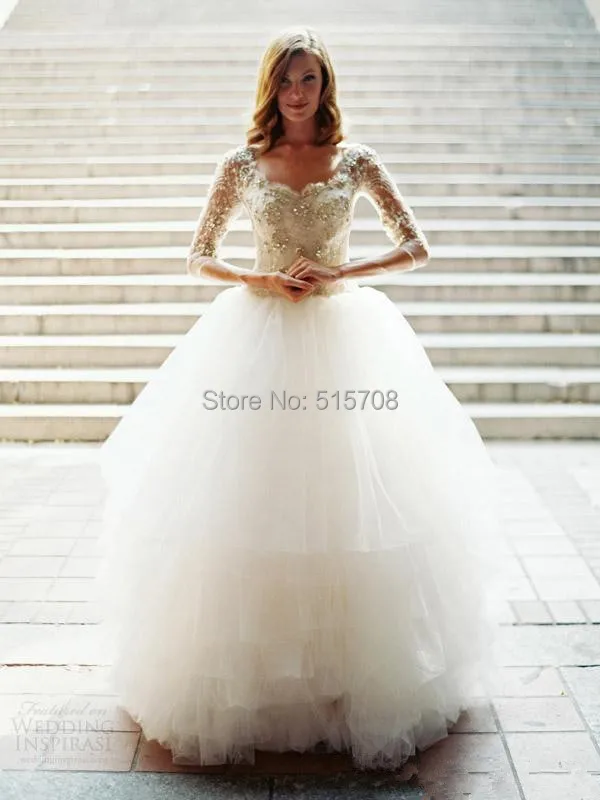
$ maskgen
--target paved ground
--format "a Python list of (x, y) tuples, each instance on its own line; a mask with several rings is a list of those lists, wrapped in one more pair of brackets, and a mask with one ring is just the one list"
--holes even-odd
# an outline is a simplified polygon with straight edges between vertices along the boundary
[(356, 774), (346, 757), (258, 755), (256, 766), (203, 770), (171, 766), (168, 752), (145, 740), (132, 720), (118, 708), (106, 681), (106, 666), (94, 640), (97, 617), (91, 597), (98, 558), (96, 543), (103, 497), (94, 447), (64, 446), (0, 447), (0, 685), (0, 798), (19, 798), (160, 798), (407, 798), (494, 800), (591, 800), (600, 799), (600, 442), (560, 443), (488, 443), (503, 484), (512, 578), (506, 588), (506, 617), (498, 650), (503, 675), (493, 695), (463, 715), (448, 738), (410, 760), (396, 775)]

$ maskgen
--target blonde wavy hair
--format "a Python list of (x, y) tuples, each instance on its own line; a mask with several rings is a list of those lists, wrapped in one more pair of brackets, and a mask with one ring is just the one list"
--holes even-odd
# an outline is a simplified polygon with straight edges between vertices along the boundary
[(338, 106), (336, 81), (331, 59), (320, 36), (313, 28), (303, 26), (285, 28), (267, 44), (260, 62), (255, 100), (255, 107), (252, 117), (252, 125), (246, 132), (247, 145), (257, 145), (258, 155), (268, 151), (283, 133), (282, 118), (277, 105), (277, 95), (280, 83), (293, 56), (300, 53), (315, 54), (320, 64), (322, 79), (322, 87), (319, 107), (316, 113), (318, 130), (316, 144), (337, 144), (345, 138), (342, 128), (341, 112)]

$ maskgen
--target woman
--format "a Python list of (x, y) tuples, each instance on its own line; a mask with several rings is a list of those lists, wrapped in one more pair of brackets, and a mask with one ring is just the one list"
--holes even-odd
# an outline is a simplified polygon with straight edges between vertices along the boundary
[[(343, 140), (333, 67), (322, 41), (312, 29), (284, 30), (266, 49), (260, 68), (254, 123), (246, 143), (227, 151), (218, 164), (188, 255), (189, 273), (239, 283), (220, 292), (147, 384), (103, 446), (100, 458), (108, 490), (105, 512), (105, 630), (114, 650), (113, 678), (123, 705), (151, 737), (172, 749), (175, 762), (207, 764), (254, 761), (254, 750), (350, 750), (356, 766), (393, 768), (442, 737), (485, 682), (492, 666), (491, 647), (500, 620), (495, 581), (501, 552), (493, 466), (474, 424), (435, 371), (412, 328), (386, 294), (350, 281), (351, 277), (423, 267), (431, 254), (425, 237), (374, 148)], [(395, 248), (373, 259), (348, 261), (348, 242), (354, 202), (361, 193), (370, 197)], [(218, 245), (242, 204), (251, 216), (257, 260), (250, 271), (218, 259)]]

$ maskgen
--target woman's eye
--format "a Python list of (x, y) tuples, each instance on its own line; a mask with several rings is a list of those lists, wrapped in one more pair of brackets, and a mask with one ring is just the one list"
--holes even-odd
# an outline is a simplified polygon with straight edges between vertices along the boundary
[[(315, 78), (315, 76), (311, 74), (312, 75), (305, 76), (304, 80), (314, 80)], [(281, 83), (284, 84), (289, 83), (289, 80), (286, 78), (282, 78)]]

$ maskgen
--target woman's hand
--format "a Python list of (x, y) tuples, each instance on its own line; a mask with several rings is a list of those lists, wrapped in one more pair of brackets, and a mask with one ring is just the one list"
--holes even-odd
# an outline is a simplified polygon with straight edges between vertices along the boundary
[(309, 282), (314, 286), (329, 283), (337, 279), (335, 272), (330, 267), (326, 267), (304, 256), (298, 256), (286, 271), (288, 275)]
[(296, 303), (302, 300), (306, 296), (314, 291), (314, 287), (312, 283), (300, 279), (289, 275), (281, 271), (274, 272), (253, 272), (244, 278), (246, 284), (268, 289), (273, 292), (281, 295), (292, 302)]

